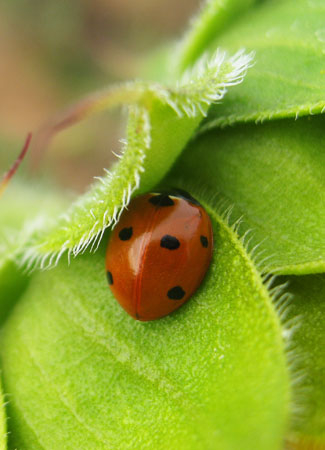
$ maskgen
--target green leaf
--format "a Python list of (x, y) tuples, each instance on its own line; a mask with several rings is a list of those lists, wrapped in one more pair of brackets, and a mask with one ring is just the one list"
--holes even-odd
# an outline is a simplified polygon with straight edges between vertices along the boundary
[(23, 299), (6, 323), (1, 344), (5, 390), (12, 396), (9, 406), (10, 448), (28, 449), (125, 448), (250, 450), (254, 448), (280, 449), (287, 425), (291, 392), (281, 327), (271, 299), (256, 270), (235, 233), (210, 208), (215, 234), (215, 250), (212, 265), (202, 286), (188, 303), (172, 315), (153, 322), (136, 322), (124, 312), (112, 296), (106, 282), (104, 258), (105, 244), (94, 254), (84, 254), (72, 262), (69, 271), (62, 260), (55, 269), (35, 274)]
[(182, 71), (195, 63), (195, 62), (207, 48), (215, 38), (217, 36), (245, 11), (259, 0), (207, 0), (202, 10), (194, 20), (189, 31), (185, 35), (179, 46), (177, 55), (173, 54), (172, 64), (175, 65), (176, 59), (177, 69)]
[(0, 325), (4, 322), (9, 312), (15, 304), (26, 287), (28, 282), (28, 277), (20, 271), (14, 261), (13, 262), (10, 258), (6, 259), (2, 259), (0, 262)]
[(36, 217), (55, 217), (63, 212), (73, 197), (68, 193), (63, 193), (41, 182), (32, 181), (26, 178), (16, 180), (12, 180), (0, 200), (1, 221), (0, 222), (0, 246), (9, 234), (11, 230), (20, 230), (23, 224), (29, 222), (34, 222)]
[(84, 100), (53, 123), (42, 133), (47, 137), (69, 124), (74, 123), (92, 113), (119, 102), (129, 104), (129, 120), (127, 130), (127, 139), (124, 143), (124, 149), (120, 161), (81, 198), (70, 209), (66, 215), (62, 216), (57, 225), (45, 231), (43, 235), (33, 240), (23, 260), (42, 268), (56, 265), (63, 253), (68, 253), (68, 257), (77, 255), (89, 247), (96, 249), (106, 228), (115, 224), (134, 192), (146, 192), (160, 181), (173, 164), (199, 124), (212, 102), (220, 100), (226, 93), (228, 87), (241, 82), (251, 61), (251, 56), (240, 52), (232, 57), (226, 57), (226, 53), (218, 52), (211, 58), (203, 57), (191, 71), (185, 74), (176, 88), (166, 88), (157, 84), (133, 83), (115, 87)]
[(297, 448), (320, 449), (325, 447), (325, 362), (324, 358), (325, 324), (324, 320), (325, 312), (325, 275), (313, 275), (300, 277), (288, 277), (289, 289), (294, 295), (291, 305), (290, 317), (300, 316), (299, 326), (293, 337), (293, 346), (301, 360), (302, 376), (302, 385), (301, 398), (296, 399), (302, 408), (300, 414), (300, 420), (296, 422), (289, 439), (297, 444)]
[(55, 190), (41, 183), (37, 183), (29, 181), (24, 182), (20, 181), (11, 182), (8, 188), (0, 199), (1, 222), (0, 225), (0, 325), (4, 320), (26, 287), (28, 282), (28, 277), (26, 273), (17, 266), (25, 247), (31, 238), (31, 236), (39, 235), (40, 230), (46, 228), (51, 223), (50, 218), (56, 217), (67, 205), (69, 195), (66, 194), (65, 197)]
[(324, 64), (325, 42), (325, 8), (323, 0), (289, 0), (273, 1), (263, 1), (240, 20), (230, 29), (217, 39), (212, 49), (217, 45), (230, 51), (234, 48), (245, 48), (256, 52), (254, 67), (250, 70), (247, 77), (242, 85), (233, 89), (222, 104), (212, 107), (206, 122), (204, 128), (220, 126), (241, 122), (290, 117), (295, 117), (322, 113), (325, 108), (325, 75)]
[(197, 138), (182, 155), (170, 177), (171, 181), (178, 175), (184, 180), (192, 180), (195, 173), (196, 183), (212, 194), (219, 194), (220, 201), (226, 206), (233, 206), (232, 219), (237, 220), (242, 216), (242, 224), (239, 230), (241, 236), (251, 229), (249, 250), (258, 245), (263, 258), (268, 258), (262, 267), (270, 271), (285, 274), (305, 274), (325, 271), (325, 199), (324, 195), (325, 181), (324, 120), (322, 116), (295, 121), (289, 120), (256, 125), (238, 126), (234, 129), (216, 130)]
[(0, 386), (0, 450), (6, 450), (7, 448), (7, 430), (6, 421), (5, 406), (2, 392), (1, 385)]

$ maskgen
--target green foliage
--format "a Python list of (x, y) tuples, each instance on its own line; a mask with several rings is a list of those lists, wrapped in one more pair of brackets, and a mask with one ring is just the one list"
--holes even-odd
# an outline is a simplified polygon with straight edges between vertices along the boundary
[(258, 245), (261, 258), (266, 258), (264, 267), (273, 272), (291, 274), (325, 272), (325, 230), (323, 225), (325, 221), (325, 153), (323, 147), (323, 139), (325, 118), (320, 116), (296, 121), (290, 120), (273, 122), (257, 126), (253, 124), (239, 127), (212, 131), (196, 139), (183, 154), (172, 172), (171, 179), (176, 176), (191, 179), (195, 171), (197, 182), (210, 192), (219, 195), (219, 200), (226, 206), (233, 206), (232, 217), (235, 221), (242, 217), (242, 224), (238, 230), (242, 236), (250, 229), (250, 249)]
[(292, 303), (290, 315), (292, 317), (301, 316), (300, 325), (294, 334), (293, 339), (293, 344), (301, 360), (300, 367), (304, 390), (301, 395), (303, 396), (300, 403), (304, 407), (300, 413), (300, 420), (296, 422), (291, 436), (291, 440), (300, 444), (302, 448), (323, 448), (325, 444), (325, 362), (324, 358), (325, 324), (324, 320), (325, 310), (325, 279), (324, 274), (320, 275), (297, 277), (288, 277), (289, 287), (290, 291), (294, 294), (294, 300)]
[(171, 63), (175, 66), (175, 58), (177, 63), (177, 69), (182, 71), (195, 63), (195, 62), (207, 48), (215, 38), (237, 18), (259, 0), (207, 0), (205, 4), (197, 18), (193, 20), (192, 26), (189, 31), (185, 36), (178, 49), (178, 56), (174, 57)]
[(8, 258), (0, 262), (0, 326), (4, 321), (8, 314), (26, 287), (28, 282), (28, 278), (26, 274), (21, 273), (17, 266), (12, 259)]
[(129, 118), (127, 130), (127, 139), (124, 143), (124, 149), (119, 162), (82, 197), (70, 209), (53, 228), (46, 229), (43, 234), (34, 239), (25, 254), (24, 260), (42, 268), (55, 265), (66, 251), (70, 260), (71, 253), (75, 256), (91, 246), (96, 249), (106, 228), (116, 223), (134, 192), (140, 193), (148, 191), (166, 174), (207, 112), (211, 103), (222, 99), (229, 87), (241, 82), (252, 60), (252, 56), (239, 52), (230, 58), (223, 52), (216, 52), (211, 58), (203, 57), (179, 82), (176, 88), (166, 88), (157, 84), (133, 83), (115, 87), (86, 99), (49, 127), (49, 135), (64, 122), (75, 122), (94, 112), (122, 103), (129, 104)]
[[(3, 324), (0, 345), (4, 391), (9, 394), (8, 423), (11, 449), (114, 448), (233, 450), (281, 450), (285, 439), (292, 445), (324, 445), (324, 327), (323, 323), (325, 286), (323, 273), (325, 268), (323, 119), (324, 97), (324, 29), (325, 11), (322, 0), (209, 1), (179, 49), (178, 70), (191, 67), (173, 87), (163, 84), (136, 82), (114, 87), (86, 99), (49, 126), (49, 134), (96, 111), (122, 104), (130, 109), (122, 159), (62, 216), (55, 218), (64, 202), (31, 189), (31, 196), (19, 193), (1, 199), (0, 319)], [(132, 196), (160, 185), (187, 188), (204, 203), (214, 223), (215, 247), (212, 265), (201, 287), (184, 307), (164, 319), (148, 323), (135, 322), (118, 306), (106, 284), (104, 258), (109, 226), (113, 226)], [(55, 267), (50, 271), (33, 273), (28, 280), (15, 263)], [(241, 82), (252, 61), (240, 48), (244, 46), (256, 52), (255, 63), (244, 82), (226, 92), (229, 87)], [(281, 274), (290, 285), (281, 289), (272, 284), (269, 272)], [(4, 408), (0, 409), (0, 448), (5, 446), (5, 423)], [(214, 40), (236, 56), (230, 58), (216, 48)], [(66, 252), (72, 257), (70, 266), (60, 257)], [(239, 122), (267, 120), (265, 124), (244, 124)], [(157, 67), (156, 73), (166, 74), (169, 70)], [(295, 121), (291, 118), (302, 115), (309, 116)], [(293, 292), (293, 299), (280, 292)], [(219, 129), (232, 122), (233, 128)], [(228, 221), (241, 223), (231, 227)], [(223, 98), (223, 103), (209, 107)]]
[(283, 0), (279, 1), (269, 0), (263, 2), (244, 16), (220, 37), (216, 40), (218, 45), (230, 51), (243, 47), (256, 52), (255, 65), (249, 72), (243, 84), (230, 92), (226, 102), (212, 108), (204, 128), (207, 128), (248, 121), (263, 121), (267, 119), (301, 116), (322, 113), (325, 107), (325, 84), (324, 61), (325, 42), (324, 19), (325, 12), (323, 0)]
[(36, 236), (45, 228), (50, 225), (51, 221), (66, 207), (69, 196), (65, 199), (56, 191), (39, 183), (35, 184), (27, 181), (25, 184), (21, 182), (12, 183), (1, 199), (0, 245), (0, 324), (4, 321), (7, 315), (25, 288), (28, 282), (28, 278), (27, 273), (17, 267), (18, 262), (32, 236)]
[(287, 423), (291, 396), (281, 327), (270, 297), (253, 264), (235, 233), (209, 208), (213, 220), (215, 233), (215, 251), (211, 269), (202, 287), (183, 309), (161, 320), (147, 323), (136, 322), (125, 313), (114, 299), (106, 284), (104, 266), (104, 244), (96, 254), (82, 255), (72, 262), (69, 270), (63, 261), (55, 270), (35, 275), (22, 300), (6, 324), (1, 349), (6, 391), (12, 394), (9, 411), (11, 435), (10, 448), (28, 449), (47, 448), (143, 448), (168, 449), (172, 448), (201, 449), (251, 449), (253, 445), (265, 449), (279, 448)]
[(1, 198), (1, 204), (0, 239), (1, 245), (5, 240), (10, 239), (9, 231), (16, 230), (20, 230), (23, 224), (34, 222), (36, 217), (43, 218), (50, 217), (55, 218), (66, 209), (72, 198), (67, 192), (64, 197), (61, 192), (41, 182), (33, 182), (26, 178), (18, 181), (14, 180), (10, 182), (9, 188), (6, 190)]
[(1, 385), (0, 386), (0, 450), (6, 450), (7, 448), (7, 433), (6, 420), (5, 409)]

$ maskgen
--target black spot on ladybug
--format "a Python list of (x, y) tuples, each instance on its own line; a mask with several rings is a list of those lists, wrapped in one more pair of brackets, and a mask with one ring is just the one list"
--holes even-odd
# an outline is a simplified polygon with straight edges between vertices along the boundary
[(152, 204), (159, 207), (165, 207), (172, 206), (174, 205), (174, 201), (166, 194), (159, 194), (150, 198), (149, 201)]
[(164, 235), (160, 242), (160, 246), (163, 248), (169, 249), (170, 250), (174, 250), (178, 248), (179, 248), (180, 244), (179, 240), (175, 237), (167, 234), (168, 235)]
[(201, 206), (201, 204), (192, 196), (186, 191), (178, 188), (174, 188), (172, 191), (172, 195), (173, 195), (176, 197), (184, 199), (195, 205)]
[(124, 241), (129, 240), (132, 236), (133, 232), (133, 228), (131, 227), (127, 228), (123, 228), (119, 233), (119, 236), (120, 240)]
[(201, 243), (204, 248), (207, 248), (208, 246), (208, 240), (206, 236), (201, 235), (200, 238)]
[(167, 292), (167, 295), (170, 299), (175, 300), (180, 300), (184, 297), (185, 293), (181, 286), (175, 286)]
[(109, 285), (112, 285), (114, 281), (113, 282), (113, 277), (111, 272), (109, 271), (107, 271), (107, 278)]

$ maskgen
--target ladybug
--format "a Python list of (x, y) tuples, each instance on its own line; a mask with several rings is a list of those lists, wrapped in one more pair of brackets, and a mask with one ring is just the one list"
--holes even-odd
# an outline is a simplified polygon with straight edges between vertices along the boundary
[(136, 197), (129, 205), (128, 209), (124, 211), (116, 227), (113, 231), (107, 248), (106, 259), (106, 269), (109, 286), (121, 306), (134, 318), (141, 321), (148, 321), (158, 319), (167, 315), (177, 309), (189, 299), (201, 283), (206, 273), (211, 261), (213, 247), (213, 235), (211, 222), (207, 213), (198, 201), (184, 191), (177, 190), (166, 193), (162, 192), (150, 193)]

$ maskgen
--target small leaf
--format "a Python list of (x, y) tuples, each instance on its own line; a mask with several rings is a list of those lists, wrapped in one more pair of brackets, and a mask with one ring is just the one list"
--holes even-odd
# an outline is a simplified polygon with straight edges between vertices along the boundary
[(301, 386), (301, 398), (296, 398), (300, 409), (300, 420), (295, 423), (289, 439), (293, 443), (293, 448), (302, 449), (321, 449), (325, 447), (325, 364), (324, 356), (325, 328), (324, 318), (325, 314), (325, 275), (313, 275), (301, 277), (289, 277), (285, 279), (289, 284), (289, 289), (294, 295), (294, 300), (291, 305), (290, 317), (301, 316), (299, 327), (293, 336), (293, 347), (301, 360), (302, 377)]
[(0, 450), (6, 450), (7, 448), (7, 428), (6, 421), (5, 406), (2, 392), (1, 385), (0, 386)]
[(194, 64), (197, 59), (203, 54), (214, 39), (237, 18), (259, 0), (207, 0), (201, 11), (193, 21), (189, 30), (185, 35), (179, 46), (176, 56), (173, 53), (171, 62), (174, 66), (176, 61), (178, 71), (183, 71)]
[(242, 85), (233, 89), (222, 104), (212, 107), (203, 129), (217, 127), (239, 122), (258, 121), (280, 118), (304, 116), (312, 114), (319, 114), (325, 110), (325, 80), (324, 63), (325, 41), (325, 9), (323, 0), (282, 0), (280, 1), (263, 1), (224, 33), (221, 37), (217, 36), (216, 43), (211, 46), (212, 51), (216, 45), (231, 51), (239, 46), (256, 52), (255, 64)]
[(176, 88), (168, 88), (158, 85), (148, 85), (141, 83), (129, 84), (89, 98), (81, 102), (47, 127), (40, 134), (39, 146), (57, 131), (95, 111), (108, 105), (112, 106), (115, 101), (129, 101), (130, 114), (127, 130), (127, 139), (124, 143), (124, 149), (119, 162), (82, 197), (70, 209), (52, 229), (46, 230), (42, 236), (36, 238), (25, 253), (23, 261), (28, 261), (30, 266), (50, 267), (56, 264), (64, 253), (75, 256), (89, 248), (96, 249), (106, 228), (115, 224), (134, 192), (146, 192), (159, 182), (171, 167), (207, 111), (211, 103), (219, 100), (225, 95), (227, 88), (241, 82), (252, 59), (252, 55), (246, 55), (241, 51), (232, 57), (227, 58), (225, 53), (218, 52), (209, 60), (205, 55), (190, 72), (183, 77)]
[(249, 125), (211, 132), (196, 139), (183, 154), (172, 173), (171, 180), (178, 176), (185, 180), (192, 180), (194, 172), (198, 184), (212, 194), (219, 194), (219, 199), (225, 206), (233, 206), (232, 218), (236, 220), (242, 217), (242, 224), (239, 229), (241, 236), (250, 230), (250, 250), (258, 245), (261, 258), (265, 258), (264, 269), (283, 274), (305, 274), (325, 271), (325, 199), (324, 194), (325, 186), (324, 117), (315, 117), (296, 121), (289, 120), (258, 125)]
[(146, 323), (136, 322), (123, 311), (108, 289), (105, 274), (104, 245), (93, 255), (86, 254), (72, 261), (69, 271), (62, 262), (54, 270), (35, 274), (22, 300), (6, 323), (1, 344), (5, 389), (10, 395), (9, 414), (10, 448), (74, 449), (79, 448), (143, 448), (158, 449), (183, 448), (196, 450), (210, 448), (223, 450), (280, 449), (287, 424), (291, 394), (282, 330), (271, 299), (256, 270), (234, 232), (210, 209), (215, 231), (215, 250), (212, 265), (205, 282), (189, 302), (175, 313), (163, 319)]

